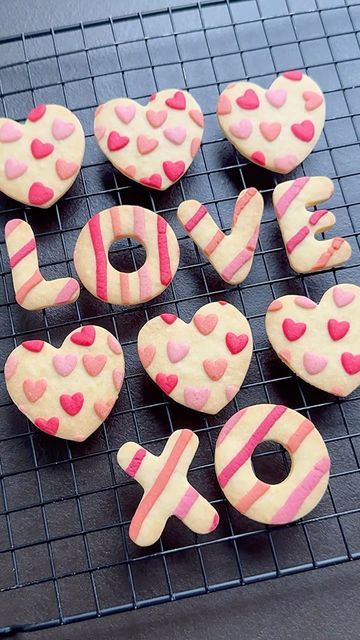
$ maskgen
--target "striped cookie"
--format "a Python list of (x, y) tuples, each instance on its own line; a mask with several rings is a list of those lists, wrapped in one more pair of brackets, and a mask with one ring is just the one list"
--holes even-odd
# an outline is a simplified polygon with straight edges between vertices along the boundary
[(144, 489), (144, 494), (130, 524), (129, 535), (132, 541), (140, 546), (146, 546), (154, 544), (160, 537), (169, 518), (174, 515), (193, 531), (199, 534), (209, 533), (217, 527), (219, 520), (218, 514), (214, 508), (188, 481), (186, 476), (199, 444), (199, 439), (193, 432), (187, 429), (181, 429), (173, 433), (168, 440), (163, 451), (160, 456), (155, 456), (141, 446), (133, 442), (127, 442), (120, 449), (117, 455), (118, 464), (129, 475), (139, 482)]
[[(330, 459), (324, 441), (313, 423), (296, 411), (281, 405), (261, 404), (247, 407), (236, 413), (226, 422), (217, 439), (215, 453), (215, 468), (218, 481), (227, 499), (240, 513), (257, 522), (280, 525), (294, 521), (308, 514), (320, 501), (328, 485), (330, 465)], [(257, 446), (263, 441), (273, 441), (282, 445), (291, 455), (291, 471), (283, 482), (276, 484), (269, 484), (258, 479), (254, 472), (251, 458)]]
[(333, 213), (327, 210), (308, 211), (307, 207), (311, 206), (328, 199), (332, 196), (334, 189), (333, 182), (325, 176), (318, 177), (303, 177), (281, 183), (273, 191), (273, 203), (289, 262), (293, 270), (299, 273), (314, 272), (322, 269), (335, 267), (340, 265), (351, 257), (351, 247), (347, 241), (340, 237), (317, 240), (315, 235), (328, 230), (334, 226), (336, 219)]
[[(74, 264), (79, 277), (86, 289), (97, 298), (113, 304), (132, 305), (148, 301), (161, 294), (171, 282), (177, 270), (179, 259), (179, 246), (175, 235), (170, 226), (161, 216), (139, 206), (122, 205), (102, 211), (91, 218), (82, 229), (76, 243), (74, 254)], [(143, 245), (146, 251), (146, 259), (141, 268), (130, 273), (117, 271), (110, 263), (107, 252), (114, 241), (125, 237), (133, 237)]]

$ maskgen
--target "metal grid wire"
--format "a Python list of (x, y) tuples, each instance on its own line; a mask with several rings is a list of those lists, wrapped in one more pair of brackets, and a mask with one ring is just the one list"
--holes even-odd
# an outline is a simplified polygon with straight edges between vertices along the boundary
[[(136, 203), (163, 214), (176, 231), (181, 249), (181, 265), (172, 285), (158, 298), (142, 306), (125, 308), (102, 303), (83, 290), (78, 302), (65, 308), (29, 313), (16, 306), (5, 247), (1, 232), (0, 343), (1, 366), (11, 350), (25, 339), (42, 338), (58, 346), (71, 330), (83, 323), (98, 323), (114, 333), (123, 346), (128, 374), (116, 408), (102, 426), (84, 445), (56, 440), (37, 431), (11, 403), (2, 384), (0, 402), (0, 634), (37, 629), (196, 595), (360, 558), (360, 469), (359, 394), (340, 400), (312, 388), (294, 377), (270, 349), (264, 330), (264, 313), (271, 300), (286, 293), (306, 294), (318, 301), (325, 290), (337, 282), (359, 282), (360, 181), (356, 171), (360, 163), (358, 136), (360, 125), (360, 52), (359, 45), (360, 7), (349, 0), (229, 0), (210, 2), (14, 37), (0, 41), (0, 113), (21, 121), (36, 103), (61, 103), (76, 112), (86, 132), (86, 154), (80, 177), (62, 200), (47, 212), (22, 206), (0, 195), (1, 225), (15, 216), (29, 220), (36, 236), (43, 275), (50, 278), (73, 274), (72, 252), (80, 229), (93, 213), (116, 204)], [(271, 204), (271, 192), (279, 178), (243, 160), (220, 134), (215, 115), (217, 96), (228, 82), (246, 78), (267, 86), (282, 70), (302, 68), (321, 84), (327, 100), (327, 122), (317, 148), (293, 175), (327, 175), (334, 179), (335, 193), (328, 205), (337, 215), (336, 233), (349, 239), (353, 250), (352, 259), (340, 269), (300, 276), (290, 271)], [(226, 503), (216, 482), (213, 464), (214, 443), (221, 426), (236, 409), (260, 402), (279, 402), (301, 411), (316, 424), (326, 442), (333, 462), (329, 489), (320, 505), (306, 519), (287, 527), (263, 527), (241, 516)], [(216, 416), (207, 417), (174, 404), (147, 378), (136, 356), (136, 335), (146, 320), (167, 310), (188, 321), (199, 306), (221, 298), (231, 302), (247, 315), (254, 335), (255, 350), (246, 380), (236, 399)], [(103, 157), (92, 135), (93, 111), (98, 104), (121, 94), (145, 102), (151, 93), (170, 86), (189, 89), (202, 106), (206, 120), (203, 146), (186, 176), (166, 193), (154, 193), (123, 178)], [(142, 491), (117, 468), (115, 453), (124, 441), (134, 439), (158, 454), (172, 430), (188, 425), (199, 435), (200, 444), (189, 479), (219, 509), (219, 529), (207, 536), (196, 536), (173, 518), (159, 543), (148, 549), (138, 549), (128, 538), (128, 524)], [(235, 199), (242, 188), (259, 187), (265, 199), (265, 211), (253, 267), (242, 287), (226, 286), (178, 225), (175, 211), (182, 199), (195, 198), (205, 203), (223, 229), (229, 230)], [(286, 475), (288, 459), (280, 447), (263, 447), (253, 462), (264, 480), (279, 481)], [(145, 254), (137, 244), (127, 240), (117, 243), (111, 258), (114, 265), (131, 270), (139, 266)]]

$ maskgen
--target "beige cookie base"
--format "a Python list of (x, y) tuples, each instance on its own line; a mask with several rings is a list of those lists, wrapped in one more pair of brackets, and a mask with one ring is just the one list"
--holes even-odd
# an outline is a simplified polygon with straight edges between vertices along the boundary
[[(163, 314), (147, 322), (140, 331), (138, 337), (138, 351), (140, 359), (149, 376), (159, 385), (161, 389), (175, 401), (190, 408), (209, 414), (215, 414), (230, 402), (239, 390), (247, 372), (252, 355), (253, 345), (251, 330), (246, 318), (232, 304), (215, 302), (200, 307), (189, 323), (185, 323), (179, 318), (170, 314)], [(229, 333), (247, 338), (246, 344), (236, 353), (232, 353), (225, 342)], [(206, 321), (213, 317), (218, 321), (213, 329), (212, 323)], [(215, 376), (210, 377), (204, 367), (206, 361), (208, 371)], [(203, 323), (199, 325), (199, 317), (203, 318)], [(223, 372), (223, 364), (226, 368)]]
[[(57, 437), (82, 442), (87, 438), (99, 427), (114, 405), (120, 392), (119, 384), (114, 376), (115, 369), (124, 374), (124, 358), (120, 345), (110, 333), (101, 327), (95, 326), (95, 342), (89, 346), (74, 344), (70, 337), (82, 330), (77, 329), (70, 333), (58, 349), (44, 341), (40, 352), (30, 351), (20, 344), (10, 355), (5, 365), (5, 376), (8, 393), (21, 412), (35, 424), (35, 420), (39, 418), (50, 420), (55, 417), (59, 422), (58, 428), (54, 434), (51, 422), (46, 432)], [(71, 395), (81, 392), (84, 397), (84, 403), (80, 411), (74, 416), (69, 415), (60, 404), (59, 398), (62, 394)], [(25, 394), (23, 384), (27, 379), (36, 380), (45, 380), (47, 384), (46, 390), (39, 399), (31, 403)], [(105, 354), (107, 361), (99, 375), (90, 375), (85, 368), (82, 360), (84, 356), (97, 356)], [(59, 356), (70, 355), (76, 357), (77, 361), (72, 371), (67, 375), (62, 375), (55, 369), (53, 358)], [(116, 346), (116, 353), (111, 349), (109, 341)]]
[[(285, 524), (305, 516), (318, 504), (327, 488), (329, 477), (330, 461), (326, 446), (320, 434), (313, 424), (298, 412), (280, 405), (260, 404), (247, 407), (231, 417), (220, 432), (215, 448), (215, 469), (218, 480), (226, 497), (235, 509), (250, 519), (266, 524)], [(291, 469), (286, 479), (278, 484), (264, 483), (256, 477), (252, 464), (251, 457), (257, 445), (265, 441), (272, 441), (280, 444), (289, 452), (291, 459)]]
[[(35, 206), (39, 208), (46, 209), (50, 207), (62, 197), (70, 188), (74, 182), (80, 170), (85, 150), (85, 138), (82, 126), (77, 117), (68, 109), (60, 105), (46, 105), (46, 112), (36, 123), (28, 120), (22, 125), (7, 118), (0, 118), (0, 128), (5, 122), (10, 122), (23, 133), (22, 137), (14, 142), (0, 142), (0, 190), (13, 199), (26, 205)], [(29, 202), (28, 195), (29, 189), (32, 184), (38, 182), (42, 183), (47, 187), (53, 189), (54, 197), (42, 205), (35, 205)], [(26, 162), (28, 170), (18, 178), (10, 179), (6, 177), (4, 168), (5, 162), (9, 157), (13, 157), (20, 161)], [(52, 122), (57, 118), (74, 124), (75, 128), (70, 136), (62, 140), (57, 140), (52, 133)], [(34, 158), (31, 151), (31, 143), (36, 137), (43, 142), (48, 142), (54, 145), (54, 151), (46, 157), (39, 159)], [(73, 176), (64, 180), (60, 179), (56, 171), (56, 161), (60, 159), (78, 164), (78, 169)]]
[[(80, 279), (88, 291), (97, 298), (113, 304), (132, 305), (148, 301), (161, 294), (171, 282), (177, 270), (179, 261), (179, 245), (172, 228), (162, 217), (147, 209), (137, 206), (123, 205), (105, 210), (93, 216), (81, 231), (76, 243), (74, 254), (74, 265)], [(130, 273), (117, 271), (111, 264), (108, 257), (108, 251), (114, 241), (126, 237), (133, 238), (142, 243), (146, 251), (146, 261), (139, 270)]]
[(300, 178), (292, 181), (285, 181), (276, 186), (273, 193), (273, 202), (283, 240), (291, 268), (298, 273), (305, 273), (338, 266), (342, 264), (350, 258), (352, 252), (350, 244), (342, 238), (338, 237), (324, 240), (315, 238), (315, 234), (319, 234), (332, 228), (336, 222), (335, 215), (329, 211), (317, 218), (323, 211), (310, 212), (307, 208), (329, 199), (333, 195), (334, 188), (332, 180), (324, 176)]
[[(360, 383), (360, 372), (350, 375), (345, 371), (341, 363), (341, 356), (345, 353), (350, 353), (358, 357), (360, 353), (360, 334), (359, 329), (360, 307), (360, 289), (356, 285), (348, 284), (341, 284), (327, 290), (318, 305), (313, 304), (312, 308), (299, 306), (296, 301), (304, 300), (302, 296), (287, 295), (275, 300), (268, 308), (265, 321), (266, 333), (273, 348), (281, 360), (297, 375), (308, 383), (324, 391), (341, 397), (350, 394)], [(299, 339), (292, 341), (287, 340), (282, 329), (283, 321), (288, 318), (306, 325), (306, 331)], [(327, 324), (331, 318), (339, 322), (349, 321), (350, 327), (344, 338), (333, 341), (328, 332)], [(328, 360), (325, 368), (318, 373), (309, 374), (304, 365), (304, 353), (311, 355), (306, 357), (311, 360), (312, 356)], [(348, 304), (338, 307), (334, 302), (334, 292), (337, 288), (353, 296), (353, 300)], [(306, 298), (305, 304), (313, 302)]]
[[(155, 174), (161, 177), (161, 186), (147, 184), (145, 185), (162, 191), (172, 186), (181, 176), (175, 180), (171, 180), (165, 173), (163, 167), (163, 161), (175, 162), (184, 161), (186, 172), (193, 160), (199, 148), (203, 134), (203, 127), (196, 123), (189, 115), (189, 111), (193, 110), (201, 112), (201, 108), (191, 94), (181, 89), (171, 88), (160, 91), (144, 106), (128, 98), (117, 98), (100, 105), (96, 112), (94, 120), (94, 133), (101, 150), (114, 167), (128, 178), (140, 183), (143, 178), (149, 178)], [(112, 131), (116, 131), (123, 137), (129, 137), (129, 143), (120, 150), (112, 151), (107, 147), (108, 136)], [(164, 136), (163, 131), (168, 128), (172, 129), (183, 125), (186, 129), (186, 139), (180, 144), (173, 143)], [(158, 142), (158, 146), (152, 152), (140, 154), (137, 145), (137, 138), (140, 134)], [(134, 118), (128, 123), (122, 122), (116, 114), (115, 107), (135, 105), (136, 111)], [(186, 109), (174, 109), (167, 106), (165, 101), (173, 96), (179, 90), (186, 97)], [(150, 124), (146, 116), (148, 109), (156, 112), (167, 111), (167, 118), (161, 126), (155, 127)]]
[[(311, 111), (306, 110), (303, 94), (306, 90), (322, 95), (321, 89), (314, 80), (304, 74), (301, 81), (292, 81), (281, 75), (270, 85), (269, 90), (285, 90), (288, 98), (282, 107), (275, 107), (266, 100), (265, 95), (266, 90), (254, 83), (242, 81), (228, 85), (221, 94), (230, 100), (232, 107), (232, 112), (228, 114), (218, 114), (219, 124), (226, 137), (242, 155), (256, 164), (260, 164), (251, 157), (253, 153), (260, 151), (265, 154), (266, 160), (265, 168), (278, 173), (287, 174), (297, 166), (308, 156), (315, 146), (321, 134), (325, 120), (325, 101), (317, 108)], [(302, 122), (310, 119), (315, 125), (315, 134), (310, 142), (304, 142), (293, 135), (290, 128), (292, 124)], [(256, 109), (244, 109), (237, 106), (236, 99), (251, 89), (258, 95), (260, 102), (260, 107)], [(244, 119), (251, 121), (254, 130), (247, 139), (240, 139), (231, 133), (230, 126)], [(270, 141), (265, 139), (259, 128), (260, 122), (272, 123), (277, 122), (282, 124), (281, 132), (275, 140)], [(296, 162), (282, 167), (276, 164), (275, 158), (282, 158), (296, 155)]]

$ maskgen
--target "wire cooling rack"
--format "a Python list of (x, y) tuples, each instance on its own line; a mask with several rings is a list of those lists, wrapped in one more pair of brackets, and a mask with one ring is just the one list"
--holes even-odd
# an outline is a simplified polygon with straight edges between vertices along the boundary
[[(64, 442), (41, 434), (11, 403), (2, 383), (0, 391), (0, 636), (16, 631), (39, 629), (205, 593), (360, 558), (360, 469), (359, 394), (340, 400), (312, 388), (294, 377), (271, 351), (264, 332), (264, 312), (273, 298), (288, 293), (306, 294), (319, 301), (324, 290), (338, 282), (359, 282), (360, 181), (357, 172), (360, 162), (358, 138), (360, 126), (360, 52), (359, 47), (360, 7), (349, 0), (231, 0), (200, 4), (29, 34), (0, 41), (1, 114), (22, 121), (34, 105), (43, 102), (64, 104), (77, 114), (86, 132), (86, 155), (80, 176), (66, 196), (49, 211), (33, 210), (0, 195), (1, 222), (0, 355), (2, 367), (10, 351), (24, 339), (42, 338), (58, 346), (69, 332), (82, 323), (98, 323), (117, 335), (125, 352), (127, 375), (119, 401), (104, 425), (84, 444)], [(290, 68), (305, 69), (326, 92), (327, 119), (324, 133), (312, 155), (292, 175), (329, 175), (335, 182), (335, 193), (328, 205), (337, 214), (336, 233), (349, 239), (353, 250), (352, 259), (340, 269), (300, 276), (290, 271), (271, 204), (271, 193), (279, 177), (246, 162), (222, 136), (214, 116), (218, 94), (228, 82), (246, 78), (266, 86), (281, 72)], [(76, 305), (30, 313), (15, 305), (2, 227), (12, 217), (22, 217), (31, 223), (38, 243), (42, 273), (49, 278), (73, 274), (72, 251), (81, 226), (97, 211), (126, 202), (140, 204), (164, 215), (177, 233), (181, 248), (181, 265), (172, 285), (158, 298), (142, 306), (125, 308), (100, 302), (83, 290)], [(303, 521), (284, 527), (263, 527), (241, 516), (226, 503), (217, 484), (213, 466), (214, 441), (225, 420), (240, 407), (261, 402), (285, 403), (313, 420), (327, 443), (332, 461), (331, 485), (320, 505)], [(217, 299), (227, 299), (248, 316), (256, 347), (245, 383), (235, 400), (215, 417), (198, 414), (173, 403), (147, 378), (136, 356), (136, 335), (145, 321), (164, 311), (178, 313), (186, 322), (201, 305)], [(205, 137), (200, 151), (186, 176), (166, 193), (151, 192), (126, 180), (105, 161), (91, 133), (95, 105), (121, 94), (145, 102), (152, 92), (169, 86), (189, 89), (205, 112)], [(200, 437), (200, 445), (189, 480), (215, 505), (221, 515), (218, 530), (207, 536), (196, 536), (173, 518), (159, 543), (148, 549), (136, 548), (128, 537), (129, 522), (142, 491), (119, 470), (115, 457), (121, 443), (133, 438), (157, 454), (174, 428), (191, 426)], [(252, 271), (240, 288), (225, 285), (176, 222), (176, 208), (183, 199), (194, 198), (204, 202), (222, 228), (229, 229), (234, 203), (240, 190), (251, 185), (260, 189), (265, 199), (265, 211)], [(288, 459), (280, 447), (265, 447), (253, 461), (263, 480), (279, 481), (286, 476)], [(132, 270), (145, 259), (141, 248), (127, 239), (115, 244), (111, 259), (115, 266)]]

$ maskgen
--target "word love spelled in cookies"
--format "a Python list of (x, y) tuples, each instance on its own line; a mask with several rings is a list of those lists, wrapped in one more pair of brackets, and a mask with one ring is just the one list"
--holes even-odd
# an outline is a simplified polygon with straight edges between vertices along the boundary
[(325, 101), (321, 90), (314, 80), (299, 71), (288, 71), (279, 76), (267, 90), (253, 83), (244, 81), (229, 84), (219, 96), (217, 107), (217, 114), (220, 125), (225, 135), (241, 154), (253, 162), (267, 169), (283, 174), (287, 174), (298, 166), (313, 150), (322, 132), (325, 119)]
[(85, 140), (83, 129), (77, 117), (65, 107), (58, 105), (48, 105), (40, 104), (30, 112), (24, 125), (7, 118), (0, 118), (0, 190), (10, 197), (24, 204), (46, 209), (58, 201), (71, 186), (79, 173), (84, 154)]
[(251, 330), (248, 322), (241, 312), (232, 305), (225, 302), (214, 302), (203, 306), (195, 314), (189, 324), (184, 322), (174, 314), (165, 313), (148, 321), (141, 329), (138, 336), (138, 351), (141, 362), (148, 374), (164, 392), (174, 400), (190, 408), (206, 413), (215, 414), (232, 400), (239, 390), (248, 369), (252, 354), (253, 346)]
[(204, 205), (195, 200), (184, 201), (178, 208), (177, 215), (185, 230), (196, 244), (208, 258), (211, 264), (225, 281), (231, 284), (239, 284), (247, 277), (252, 265), (254, 253), (258, 238), (264, 203), (261, 194), (253, 187), (241, 191), (235, 204), (231, 232), (227, 235), (218, 227)]
[(334, 189), (333, 182), (325, 176), (318, 177), (301, 177), (291, 181), (282, 182), (273, 191), (273, 202), (276, 215), (284, 243), (289, 263), (293, 270), (299, 273), (304, 273), (338, 266), (350, 258), (351, 254), (351, 245), (341, 237), (336, 237), (329, 239), (316, 239), (315, 235), (328, 230), (334, 226), (336, 219), (333, 213), (327, 210), (320, 209), (312, 212), (306, 208), (332, 197)]
[[(217, 439), (215, 453), (215, 468), (218, 481), (227, 499), (240, 513), (258, 522), (277, 525), (289, 523), (304, 516), (316, 506), (322, 497), (328, 485), (330, 465), (330, 460), (325, 443), (313, 423), (296, 411), (281, 405), (261, 404), (244, 408), (231, 417), (224, 426)], [(257, 446), (263, 441), (272, 441), (281, 444), (291, 456), (291, 469), (286, 479), (278, 484), (269, 484), (258, 479), (254, 472), (251, 458)]]
[(37, 428), (46, 433), (61, 438), (82, 442), (97, 429), (109, 414), (118, 397), (124, 379), (124, 360), (121, 346), (112, 334), (102, 327), (87, 325), (70, 333), (58, 349), (43, 340), (31, 340), (24, 342), (10, 354), (5, 364), (4, 372), (7, 389), (12, 400)]
[(190, 93), (184, 90), (166, 89), (151, 96), (149, 103), (143, 106), (128, 98), (119, 98), (108, 101), (97, 108), (94, 121), (94, 134), (101, 149), (111, 163), (122, 173), (133, 180), (153, 189), (165, 190), (177, 181), (187, 170), (199, 149), (202, 139), (204, 123), (203, 114), (199, 105)]
[(73, 278), (68, 277), (60, 278), (49, 281), (45, 280), (41, 274), (39, 267), (35, 237), (29, 223), (19, 219), (12, 219), (5, 225), (5, 237), (16, 300), (19, 305), (28, 310), (38, 310), (71, 303), (76, 301), (80, 292), (79, 283)]
[(144, 489), (144, 494), (129, 527), (129, 535), (132, 541), (140, 546), (147, 546), (156, 542), (161, 535), (169, 517), (174, 516), (178, 518), (193, 531), (199, 534), (209, 533), (217, 527), (219, 520), (218, 512), (212, 506), (188, 481), (186, 476), (199, 444), (199, 439), (193, 432), (187, 429), (181, 429), (174, 432), (169, 438), (160, 456), (155, 456), (141, 446), (133, 442), (127, 442), (118, 450), (117, 459), (118, 463), (123, 470), (141, 484)]
[(339, 284), (327, 290), (318, 304), (305, 296), (287, 295), (274, 300), (268, 308), (265, 321), (267, 335), (272, 346), (281, 360), (301, 378), (315, 387), (338, 396), (348, 396), (360, 383), (360, 332), (359, 328), (360, 310), (360, 288), (352, 284)]

